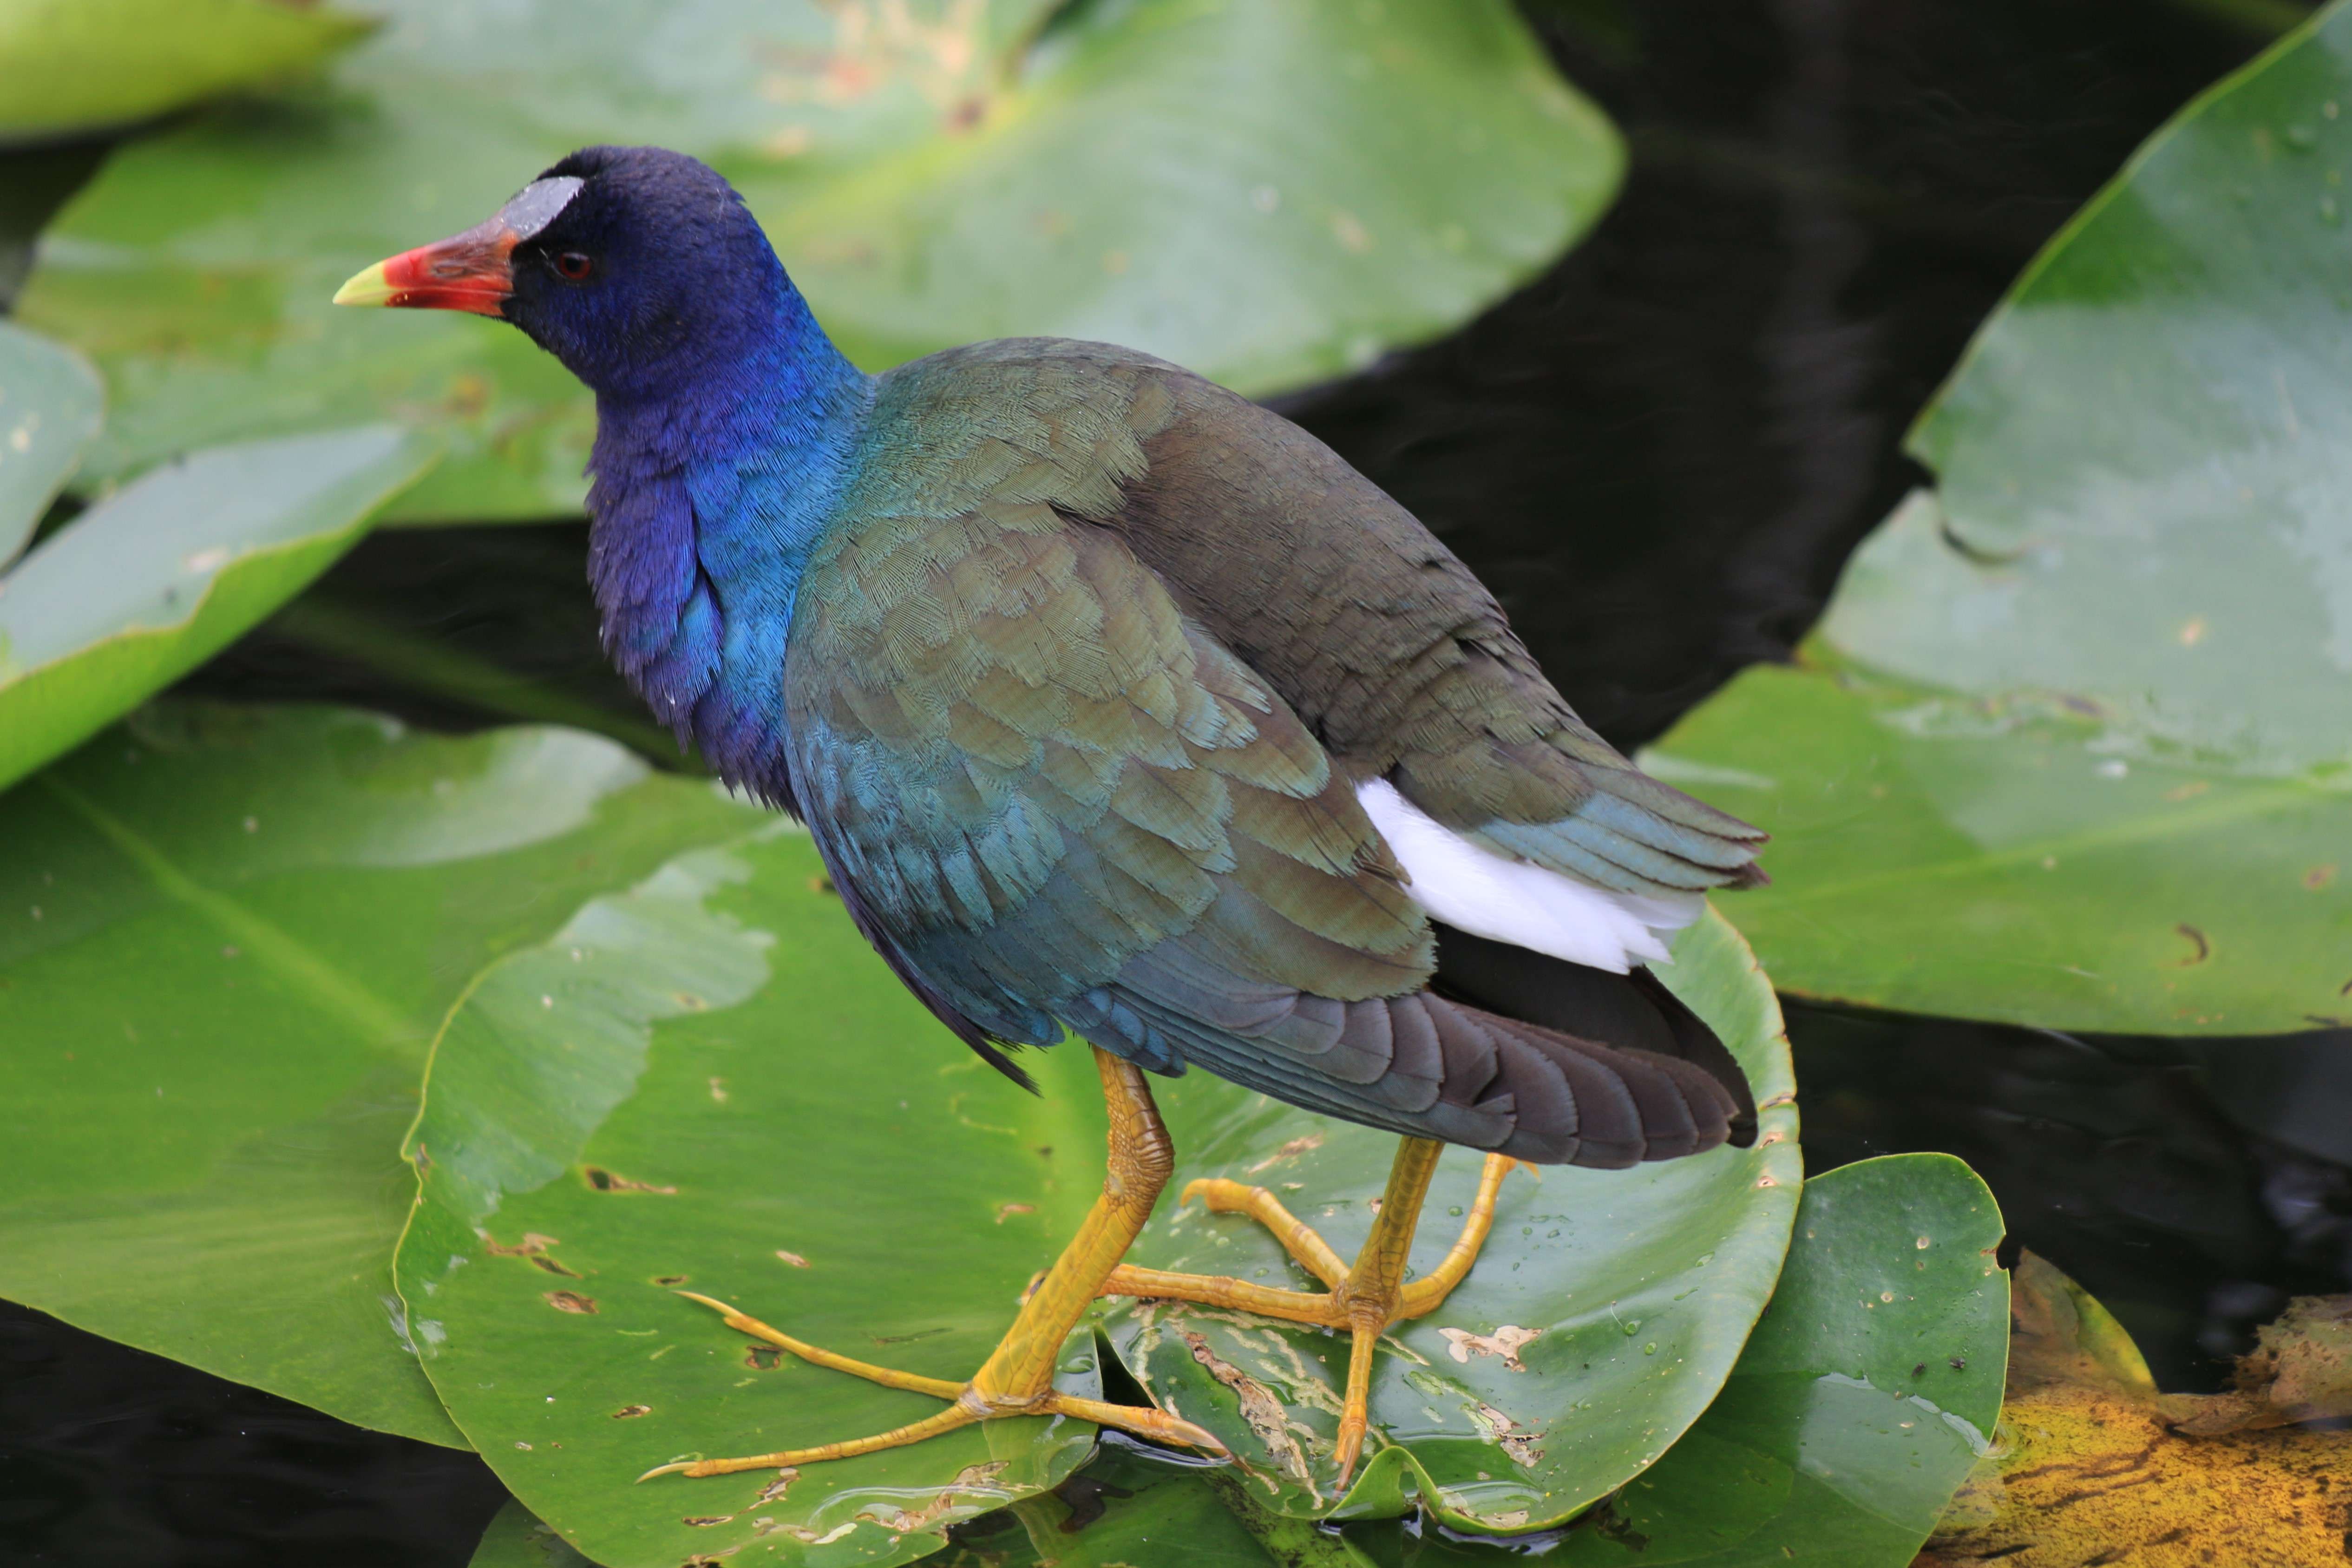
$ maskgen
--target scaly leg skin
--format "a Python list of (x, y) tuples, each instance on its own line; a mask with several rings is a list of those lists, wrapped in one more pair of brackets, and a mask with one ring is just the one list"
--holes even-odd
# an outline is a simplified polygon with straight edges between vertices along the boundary
[(1405, 1267), (1419, 1215), (1444, 1145), (1433, 1140), (1402, 1138), (1372, 1229), (1352, 1267), (1343, 1264), (1316, 1232), (1290, 1214), (1271, 1191), (1220, 1178), (1189, 1183), (1180, 1202), (1202, 1194), (1212, 1212), (1249, 1214), (1265, 1226), (1297, 1261), (1329, 1288), (1326, 1294), (1267, 1288), (1227, 1277), (1182, 1274), (1121, 1264), (1102, 1285), (1102, 1294), (1190, 1301), (1351, 1332), (1349, 1378), (1333, 1456), (1342, 1488), (1351, 1475), (1368, 1431), (1371, 1359), (1378, 1339), (1392, 1323), (1433, 1311), (1469, 1271), (1491, 1227), (1499, 1188), (1511, 1169), (1525, 1163), (1502, 1155), (1488, 1155), (1464, 1230), (1437, 1268), (1423, 1279), (1406, 1282)]
[(1063, 1415), (1224, 1457), (1226, 1451), (1209, 1432), (1157, 1409), (1113, 1405), (1059, 1393), (1052, 1382), (1063, 1343), (1108, 1281), (1173, 1172), (1172, 1147), (1139, 1068), (1098, 1049), (1094, 1050), (1111, 1118), (1105, 1187), (1072, 1242), (1027, 1297), (1006, 1336), (971, 1381), (961, 1384), (878, 1367), (809, 1345), (707, 1296), (678, 1292), (721, 1313), (728, 1326), (760, 1338), (813, 1363), (947, 1401), (949, 1407), (919, 1422), (866, 1438), (743, 1458), (678, 1462), (655, 1468), (639, 1479), (672, 1473), (700, 1477), (846, 1458), (912, 1443), (982, 1420), (1013, 1415)]

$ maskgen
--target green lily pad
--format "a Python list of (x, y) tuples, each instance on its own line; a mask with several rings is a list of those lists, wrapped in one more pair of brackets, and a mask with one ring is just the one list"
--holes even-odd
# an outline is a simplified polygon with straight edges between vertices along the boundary
[(740, 835), (758, 816), (698, 783), (657, 776), (612, 742), (566, 731), (519, 729), (460, 739), (408, 734), (392, 721), (341, 710), (167, 706), (149, 710), (0, 797), (0, 1295), (90, 1330), (385, 1431), (463, 1447), (407, 1350), (389, 1260), (415, 1187), (398, 1155), (436, 1026), (486, 963), (558, 928), (586, 898), (632, 883), (680, 849)]
[(432, 466), (431, 441), (394, 426), (381, 426), (213, 448), (156, 468), (45, 540), (0, 581), (0, 789), (59, 755), (206, 658), (298, 593), (360, 538), (375, 510)]
[(2003, 1226), (1990, 1191), (1962, 1162), (1944, 1154), (1902, 1154), (1843, 1166), (1808, 1181), (1779, 1289), (1717, 1401), (1666, 1457), (1613, 1500), (1606, 1527), (1575, 1534), (1561, 1561), (1574, 1565), (1678, 1563), (1693, 1568), (1776, 1568), (1791, 1562), (1832, 1568), (1906, 1568), (1989, 1443), (2000, 1410), (2009, 1328), (2009, 1279), (1994, 1261)]
[(1173, 0), (1066, 8), (1034, 0), (665, 3), (392, 0), (386, 29), (337, 63), (330, 89), (262, 108), (220, 111), (123, 149), (57, 222), (18, 309), (25, 319), (92, 353), (107, 373), (117, 407), (88, 476), (101, 480), (196, 444), (379, 417), (386, 409), (447, 434), (452, 460), (394, 509), (402, 519), (529, 517), (577, 511), (591, 419), (587, 395), (519, 334), (479, 321), (333, 310), (335, 286), (366, 262), (474, 224), (541, 168), (583, 142), (657, 142), (706, 157), (742, 187), (829, 329), (869, 369), (974, 339), (1028, 332), (1106, 339), (1156, 352), (1254, 394), (1323, 377), (1455, 325), (1549, 261), (1599, 216), (1621, 177), (1622, 150), (1603, 116), (1561, 81), (1505, 0), (1303, 0), (1281, 6)]
[(2242, 1035), (2342, 1022), (2352, 1013), (2352, 906), (2338, 871), (2352, 872), (2352, 801), (2299, 779), (2257, 778), (2183, 760), (2123, 759), (2105, 751), (2100, 722), (2032, 693), (1969, 698), (1877, 680), (1853, 668), (1750, 668), (1642, 756), (1645, 768), (1772, 830), (1772, 886), (1743, 898), (1739, 922), (1784, 991), (1825, 999), (2050, 1027)]
[[(940, 1402), (811, 1365), (748, 1340), (676, 1289), (710, 1294), (808, 1342), (933, 1377), (961, 1380), (986, 1359), (1034, 1272), (1050, 1263), (1100, 1189), (1106, 1130), (1089, 1053), (1075, 1044), (1025, 1058), (1044, 1093), (1032, 1097), (994, 1073), (933, 1020), (856, 933), (805, 835), (780, 822), (735, 845), (685, 855), (629, 892), (592, 901), (561, 931), (485, 973), (451, 1016), (436, 1048), (411, 1151), (423, 1194), (399, 1250), (396, 1273), (425, 1368), (451, 1415), (522, 1503), (583, 1553), (617, 1568), (667, 1568), (698, 1554), (734, 1563), (902, 1563), (940, 1546), (946, 1524), (1058, 1482), (1093, 1449), (1093, 1427), (1058, 1418), (993, 1421), (912, 1447), (812, 1467), (787, 1479), (772, 1468), (703, 1479), (638, 1475), (678, 1457), (750, 1455), (866, 1436), (937, 1413)], [(1081, 1330), (1066, 1352), (1062, 1387), (1096, 1389), (1092, 1331)]]
[(103, 394), (95, 371), (77, 353), (7, 322), (0, 321), (0, 572), (4, 572), (29, 540), (42, 514), (72, 473), (84, 448), (99, 427)]
[(1664, 739), (1653, 755), (1670, 778), (1774, 831), (1773, 886), (1729, 909), (1785, 990), (1895, 1008), (2079, 1029), (2244, 1035), (2352, 1022), (2352, 729), (2343, 721), (2352, 663), (2352, 386), (2339, 371), (2352, 345), (2342, 210), (2352, 131), (2352, 13), (2340, 4), (2183, 110), (2042, 254), (1991, 320), (1909, 441), (1941, 485), (1902, 507), (1850, 563), (1799, 675), (1752, 670)]
[[(1344, 1498), (1334, 1490), (1329, 1455), (1348, 1365), (1345, 1338), (1188, 1304), (1139, 1303), (1116, 1308), (1105, 1322), (1121, 1360), (1162, 1403), (1213, 1431), (1252, 1467), (1253, 1495), (1272, 1510), (1296, 1516), (1381, 1517), (1406, 1511), (1412, 1494), (1449, 1526), (1496, 1532), (1538, 1531), (1571, 1516), (1647, 1467), (1708, 1406), (1765, 1305), (1787, 1247), (1801, 1176), (1788, 1048), (1773, 993), (1732, 928), (1714, 915), (1683, 934), (1662, 977), (1715, 1027), (1743, 1065), (1763, 1110), (1759, 1143), (1615, 1173), (1556, 1168), (1506, 1182), (1488, 1247), (1468, 1278), (1433, 1315), (1393, 1329), (1374, 1368), (1369, 1457)], [(1362, 1243), (1397, 1144), (1393, 1136), (1320, 1119), (1196, 1073), (1163, 1097), (1180, 1157), (1173, 1194), (1192, 1178), (1219, 1175), (1270, 1185), (1346, 1258)], [(1319, 1289), (1255, 1221), (1164, 1203), (1133, 1254), (1138, 1264)], [(1479, 1157), (1459, 1149), (1446, 1153), (1425, 1208), (1416, 1251), (1426, 1266), (1444, 1251), (1477, 1182)]]
[(221, 93), (253, 87), (302, 69), (371, 30), (372, 20), (299, 0), (15, 0), (0, 9), (0, 142), (21, 142), (75, 134), (152, 117)]

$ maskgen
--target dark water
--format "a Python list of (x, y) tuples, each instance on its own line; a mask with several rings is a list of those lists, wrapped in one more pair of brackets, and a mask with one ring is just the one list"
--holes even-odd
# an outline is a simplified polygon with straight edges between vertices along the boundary
[[(1633, 176), (1601, 230), (1559, 268), (1457, 335), (1283, 405), (1423, 517), (1496, 588), (1549, 671), (1587, 716), (1624, 746), (1653, 737), (1744, 664), (1784, 656), (1817, 614), (1849, 549), (1921, 475), (1897, 450), (1900, 434), (2013, 275), (2151, 128), (2260, 45), (2227, 0), (1531, 0), (1528, 9), (1571, 77), (1600, 98), (1633, 139)], [(2118, 1310), (2169, 1387), (2204, 1387), (2288, 1294), (2352, 1286), (2352, 1042), (2242, 1045), (2109, 1039), (1792, 1007), (1811, 1166), (1903, 1149), (1949, 1149), (1986, 1174), (2020, 1243), (2058, 1260)], [(295, 1564), (461, 1565), (500, 1493), (477, 1459), (361, 1431), (14, 1309), (0, 1309), (0, 1563), (154, 1568)], [(323, 652), (297, 619), (257, 633), (190, 683), (212, 694), (362, 701), (446, 725), (498, 719), (501, 669), (633, 722), (638, 713), (604, 668), (581, 576), (582, 531), (575, 526), (378, 535), (328, 577), (312, 605), (372, 629), (369, 649)], [(0, 224), (71, 187), (88, 153), (0, 159)], [(483, 666), (470, 688), (422, 669), (416, 648), (466, 653)], [(16, 260), (0, 235), (0, 293)]]

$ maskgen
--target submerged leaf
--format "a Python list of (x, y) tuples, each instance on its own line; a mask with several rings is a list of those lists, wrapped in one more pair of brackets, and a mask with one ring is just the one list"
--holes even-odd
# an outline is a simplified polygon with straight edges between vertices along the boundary
[(62, 753), (209, 657), (299, 592), (359, 539), (375, 510), (432, 466), (432, 443), (391, 425), (357, 429), (213, 448), (160, 467), (50, 535), (0, 582), (0, 789)]
[(304, 0), (15, 0), (0, 8), (0, 142), (66, 136), (154, 116), (205, 98), (275, 80), (314, 62), (372, 30), (373, 21)]
[(85, 447), (99, 427), (103, 395), (95, 372), (78, 353), (0, 320), (0, 572), (4, 572), (29, 540), (46, 508), (71, 475)]
[(515, 332), (477, 320), (334, 310), (329, 296), (366, 262), (475, 224), (541, 168), (583, 142), (659, 142), (709, 159), (741, 187), (829, 330), (869, 369), (978, 338), (1034, 333), (1108, 339), (1157, 353), (1255, 393), (1330, 375), (1454, 326), (1546, 263), (1595, 220), (1616, 189), (1622, 151), (1608, 121), (1555, 75), (1538, 43), (1504, 0), (1311, 0), (1053, 6), (1037, 0), (712, 0), (709, 3), (391, 0), (385, 31), (338, 64), (333, 91), (255, 111), (218, 113), (124, 148), (58, 221), (19, 307), (26, 317), (97, 356), (118, 402), (89, 477), (116, 477), (195, 444), (380, 417), (387, 408), (450, 437), (452, 461), (396, 508), (406, 518), (540, 517), (579, 509), (591, 402), (562, 369)]
[(2200, 1568), (2212, 1563), (2322, 1563), (2341, 1559), (2346, 1529), (2341, 1478), (2352, 1471), (2352, 1430), (2293, 1427), (2200, 1437), (2183, 1435), (2180, 1395), (2160, 1400), (2128, 1338), (2088, 1294), (2045, 1261), (2027, 1252), (2017, 1265), (2009, 1392), (1997, 1448), (1981, 1461), (1918, 1561), (1922, 1568), (1965, 1568), (1996, 1561), (2005, 1568), (2071, 1568), (2100, 1561), (2169, 1568)]
[(491, 1521), (468, 1563), (468, 1568), (593, 1568), (589, 1560), (572, 1548), (553, 1528), (540, 1521), (520, 1503), (509, 1500)]
[(2311, 1422), (2352, 1423), (2352, 1296), (2294, 1299), (2281, 1318), (2259, 1330), (2257, 1349), (2241, 1359), (2231, 1391), (2213, 1396), (2175, 1395), (2159, 1402), (2174, 1430), (2189, 1436), (2202, 1436)]

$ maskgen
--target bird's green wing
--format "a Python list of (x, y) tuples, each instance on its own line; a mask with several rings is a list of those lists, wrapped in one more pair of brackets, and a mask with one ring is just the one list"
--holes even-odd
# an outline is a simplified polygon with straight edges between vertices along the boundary
[[(794, 787), (836, 880), (867, 932), (927, 998), (994, 1039), (1050, 1044), (1084, 994), (1111, 984), (1138, 954), (1186, 937), (1244, 984), (1351, 997), (1416, 990), (1431, 965), (1429, 930), (1347, 784), (1278, 696), (1180, 612), (1165, 588), (1116, 536), (1055, 510), (1074, 488), (1033, 462), (986, 486), (987, 499), (946, 517), (862, 514), (813, 560), (795, 611), (786, 676)], [(955, 469), (968, 479), (984, 457)]]
[(1352, 778), (1385, 777), (1437, 823), (1506, 854), (1625, 894), (1674, 896), (1760, 879), (1753, 862), (1763, 834), (1643, 773), (1582, 721), (1538, 668), (1483, 584), (1412, 516), (1302, 428), (1178, 367), (1105, 345), (1033, 340), (982, 345), (960, 354), (1040, 389), (1078, 384), (1149, 411), (1116, 508), (1103, 514), (1202, 625), (1284, 698)]

